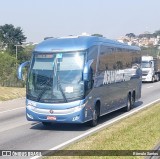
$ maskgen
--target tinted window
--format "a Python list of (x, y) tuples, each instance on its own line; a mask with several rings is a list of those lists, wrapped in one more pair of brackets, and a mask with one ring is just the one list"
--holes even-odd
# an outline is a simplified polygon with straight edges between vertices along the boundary
[(115, 59), (114, 54), (114, 48), (109, 47), (105, 46), (101, 46), (100, 49), (99, 62), (99, 66), (98, 68), (100, 72), (102, 71), (109, 70), (113, 70), (114, 68)]
[(115, 54), (116, 68), (117, 69), (122, 69), (131, 68), (132, 66), (132, 52), (129, 50), (122, 48), (117, 48)]
[(94, 46), (89, 49), (88, 50), (88, 61), (91, 60), (93, 60), (93, 62), (91, 66), (93, 73), (94, 74), (95, 74), (97, 65), (97, 60), (98, 50), (98, 46)]

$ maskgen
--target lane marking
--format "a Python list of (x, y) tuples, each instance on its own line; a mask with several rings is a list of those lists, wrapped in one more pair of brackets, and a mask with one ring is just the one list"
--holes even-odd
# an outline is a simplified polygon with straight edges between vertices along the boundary
[[(80, 139), (90, 135), (91, 134), (92, 134), (103, 128), (104, 128), (116, 122), (129, 116), (138, 112), (139, 111), (144, 109), (155, 103), (158, 103), (156, 102), (160, 101), (160, 99), (158, 99), (145, 105), (134, 109), (129, 112), (125, 113), (126, 114), (121, 115), (110, 121), (107, 121), (103, 124), (94, 128), (93, 128), (90, 130), (86, 132), (85, 133), (78, 136), (65, 142), (54, 147), (48, 150), (58, 150)], [(36, 159), (41, 157), (43, 156), (35, 156), (33, 157), (29, 159)]]
[[(34, 126), (41, 124), (39, 122), (37, 123), (31, 123), (31, 125), (29, 121), (25, 120), (24, 119), (23, 123), (17, 123), (12, 126), (13, 125), (8, 125), (10, 126), (6, 128), (2, 128), (0, 131), (1, 132), (8, 131), (8, 130), (16, 128), (21, 126), (28, 125), (29, 123), (29, 125)], [(1, 126), (1, 125), (0, 124), (0, 126)]]
[[(23, 119), (23, 123), (17, 123), (13, 125), (8, 125), (7, 129), (5, 126), (5, 128), (1, 128), (0, 131), (0, 133), (5, 131), (9, 131), (8, 130), (16, 128), (22, 126), (26, 125), (35, 126), (40, 124), (42, 122), (36, 122), (35, 124), (34, 120), (32, 124), (31, 121), (27, 121), (26, 119)], [(0, 125), (1, 127), (1, 123)]]
[(152, 88), (154, 86), (148, 86), (150, 87), (146, 87), (148, 88)]
[[(22, 126), (29, 124), (29, 123), (26, 122), (28, 121), (23, 121), (23, 123), (19, 123), (12, 125), (10, 125), (4, 128), (1, 128), (0, 133), (3, 132), (16, 128)], [(24, 124), (24, 122), (25, 122), (25, 123)]]
[(12, 109), (5, 111), (0, 112), (0, 114), (5, 113), (12, 111), (18, 110), (26, 107), (20, 107), (18, 108)]

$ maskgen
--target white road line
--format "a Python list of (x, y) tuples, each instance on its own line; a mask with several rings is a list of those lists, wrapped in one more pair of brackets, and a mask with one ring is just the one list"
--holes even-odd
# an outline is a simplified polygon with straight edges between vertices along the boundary
[[(25, 122), (23, 123), (19, 123), (12, 125), (7, 126), (9, 125), (6, 126), (8, 127), (2, 128), (0, 129), (0, 133), (6, 131), (16, 128), (22, 126), (29, 124), (25, 119)], [(21, 120), (21, 122), (22, 122), (22, 121)]]
[(154, 86), (150, 86), (146, 88), (148, 88), (148, 89), (153, 87)]
[[(105, 127), (114, 123), (131, 115), (137, 113), (139, 111), (144, 109), (157, 102), (160, 101), (160, 99), (158, 99), (146, 105), (136, 108), (129, 112), (119, 116), (114, 119), (110, 121), (105, 122), (105, 123), (90, 130), (86, 132), (85, 133), (78, 136), (59, 145), (54, 147), (48, 150), (58, 150), (69, 144), (87, 136), (103, 128), (105, 128)], [(35, 156), (29, 159), (36, 159), (42, 156)]]
[(5, 113), (12, 111), (18, 110), (26, 107), (20, 107), (18, 108), (12, 109), (5, 111), (0, 112), (0, 114)]

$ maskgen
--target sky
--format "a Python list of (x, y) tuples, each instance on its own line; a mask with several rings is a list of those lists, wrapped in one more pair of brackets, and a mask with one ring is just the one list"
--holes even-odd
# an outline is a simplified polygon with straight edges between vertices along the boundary
[(160, 29), (160, 0), (24, 0), (0, 0), (0, 26), (6, 24), (12, 24), (16, 27), (21, 27), (25, 36), (27, 37), (27, 42), (38, 42), (43, 41), (44, 37), (58, 37), (72, 35), (79, 35), (85, 32), (89, 34), (101, 34), (106, 37), (110, 39), (117, 39), (123, 36), (128, 33), (133, 33), (138, 35), (147, 31), (152, 33)]

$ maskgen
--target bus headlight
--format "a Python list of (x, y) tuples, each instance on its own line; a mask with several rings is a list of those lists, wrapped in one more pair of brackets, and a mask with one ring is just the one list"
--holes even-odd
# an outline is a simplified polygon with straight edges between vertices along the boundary
[(29, 105), (27, 105), (27, 109), (32, 111), (36, 109), (37, 108)]
[(28, 99), (27, 103), (27, 107), (28, 106), (36, 107), (36, 102), (30, 101)]
[(85, 107), (85, 104), (79, 106), (77, 106), (71, 109), (73, 109), (73, 112), (77, 112), (81, 110)]
[(28, 100), (26, 105), (29, 110), (34, 110), (36, 107), (36, 102), (35, 102)]

